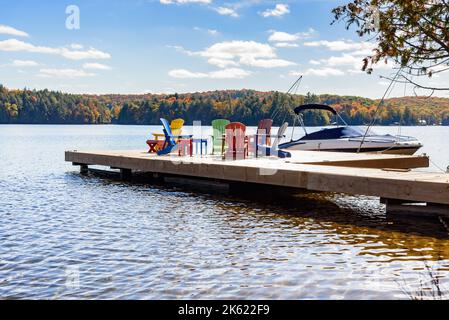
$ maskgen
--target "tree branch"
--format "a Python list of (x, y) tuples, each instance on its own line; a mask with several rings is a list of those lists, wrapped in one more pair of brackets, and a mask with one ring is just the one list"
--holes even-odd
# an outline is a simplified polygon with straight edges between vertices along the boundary
[[(421, 85), (417, 83), (405, 76), (405, 75), (402, 74), (399, 76), (405, 79), (404, 81), (396, 80), (394, 80), (397, 83), (405, 84), (408, 83), (413, 85), (416, 87), (423, 89), (437, 91), (449, 91), (449, 87), (447, 88), (441, 88), (425, 86)], [(385, 79), (390, 81), (394, 81), (393, 80), (392, 78), (383, 76), (380, 76), (380, 78)]]

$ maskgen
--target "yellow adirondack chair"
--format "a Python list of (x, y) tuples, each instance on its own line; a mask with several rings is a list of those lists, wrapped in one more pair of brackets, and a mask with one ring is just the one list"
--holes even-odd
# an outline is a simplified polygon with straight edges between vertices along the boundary
[(174, 136), (178, 136), (182, 135), (182, 129), (185, 122), (183, 119), (176, 119), (172, 121), (170, 127)]

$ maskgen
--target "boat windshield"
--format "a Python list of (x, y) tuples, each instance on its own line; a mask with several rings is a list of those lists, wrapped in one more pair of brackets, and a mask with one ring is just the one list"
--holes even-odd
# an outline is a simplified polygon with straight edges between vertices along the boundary
[[(312, 133), (308, 134), (299, 140), (322, 140), (331, 139), (350, 138), (354, 138), (363, 136), (365, 134), (365, 130), (357, 127), (351, 127), (347, 126), (345, 127), (341, 127), (335, 128), (325, 129)], [(368, 136), (376, 135), (372, 132), (369, 132)]]

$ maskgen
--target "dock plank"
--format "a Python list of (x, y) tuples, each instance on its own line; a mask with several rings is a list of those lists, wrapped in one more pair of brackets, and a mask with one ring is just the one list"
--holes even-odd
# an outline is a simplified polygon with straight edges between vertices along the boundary
[(354, 167), (365, 168), (380, 168), (403, 169), (407, 169), (429, 167), (430, 162), (428, 156), (416, 155), (398, 155), (374, 153), (353, 153), (313, 151), (290, 151), (293, 157), (287, 161), (291, 163), (310, 164), (332, 166)]

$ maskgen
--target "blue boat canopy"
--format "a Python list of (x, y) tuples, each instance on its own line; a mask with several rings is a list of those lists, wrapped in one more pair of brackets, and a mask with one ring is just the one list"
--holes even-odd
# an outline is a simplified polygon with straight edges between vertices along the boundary
[(351, 138), (360, 137), (364, 135), (364, 131), (362, 129), (355, 127), (340, 127), (336, 128), (325, 129), (315, 132), (308, 134), (299, 140), (325, 140), (330, 139)]
[(306, 104), (296, 107), (294, 110), (295, 113), (298, 114), (303, 111), (308, 110), (321, 110), (328, 111), (334, 114), (335, 115), (337, 115), (337, 112), (331, 107), (327, 105), (321, 104)]

